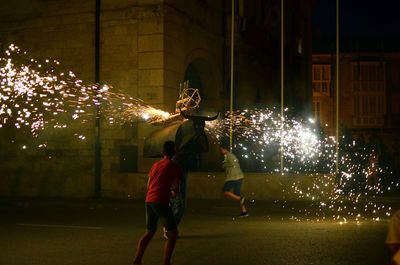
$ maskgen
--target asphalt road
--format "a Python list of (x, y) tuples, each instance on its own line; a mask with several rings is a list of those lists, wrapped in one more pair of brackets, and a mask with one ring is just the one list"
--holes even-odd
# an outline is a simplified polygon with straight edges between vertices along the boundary
[[(378, 265), (389, 264), (389, 252), (384, 243), (388, 218), (380, 218), (379, 221), (365, 220), (358, 222), (351, 220), (344, 224), (332, 218), (320, 218), (320, 214), (310, 213), (313, 206), (308, 203), (253, 202), (250, 206), (250, 217), (242, 219), (235, 218), (237, 210), (233, 202), (222, 200), (190, 200), (187, 206), (187, 212), (180, 227), (180, 238), (177, 243), (173, 258), (173, 265), (227, 264), (232, 265), (253, 265), (268, 264), (272, 265), (295, 264), (320, 265), (324, 264), (341, 265)], [(0, 200), (0, 265), (129, 265), (132, 261), (137, 241), (144, 231), (144, 204), (140, 201), (88, 201)], [(164, 239), (159, 231), (144, 254), (144, 265), (161, 264)]]

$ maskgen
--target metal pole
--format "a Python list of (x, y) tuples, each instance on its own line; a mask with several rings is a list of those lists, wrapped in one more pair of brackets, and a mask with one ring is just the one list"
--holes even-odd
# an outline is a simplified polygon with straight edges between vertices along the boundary
[(339, 0), (336, 0), (336, 174), (340, 173), (339, 172), (339, 140), (340, 142), (339, 135), (339, 125), (339, 106), (340, 102), (339, 95), (340, 97), (339, 88), (339, 58), (340, 57), (339, 50), (339, 24), (340, 26), (339, 19)]
[(231, 58), (230, 62), (231, 66), (230, 77), (231, 82), (230, 83), (230, 135), (229, 133), (230, 139), (230, 150), (232, 150), (233, 144), (233, 100), (234, 92), (233, 88), (234, 78), (234, 26), (235, 6), (235, 0), (232, 0), (231, 15)]
[[(102, 198), (101, 191), (101, 152), (100, 129), (100, 106), (98, 101), (96, 105), (95, 128), (95, 168), (94, 173), (95, 177), (94, 182), (94, 194), (95, 198)], [(101, 4), (101, 0), (96, 0), (95, 15), (95, 82), (97, 85), (97, 90), (101, 89), (100, 84), (100, 22)], [(99, 101), (99, 98), (95, 99)]]
[(283, 139), (284, 119), (284, 0), (281, 0), (281, 129), (280, 150), (280, 170), (281, 174), (283, 174), (284, 166), (284, 160)]

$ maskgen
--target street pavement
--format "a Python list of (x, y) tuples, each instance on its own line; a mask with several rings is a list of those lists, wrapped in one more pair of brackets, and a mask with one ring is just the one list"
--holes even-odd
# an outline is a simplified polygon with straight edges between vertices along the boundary
[[(389, 264), (390, 254), (384, 243), (387, 229), (388, 216), (379, 218), (379, 221), (366, 218), (358, 222), (348, 218), (346, 223), (339, 223), (340, 219), (336, 219), (329, 216), (322, 218), (320, 208), (309, 202), (289, 202), (257, 201), (249, 202), (250, 217), (237, 219), (238, 209), (236, 203), (226, 200), (188, 200), (186, 213), (180, 227), (180, 234), (172, 260), (174, 265), (198, 265), (202, 264), (219, 265), (257, 265), (261, 264), (280, 265), (298, 264), (317, 265), (329, 264), (334, 265), (380, 265)], [(145, 228), (144, 202), (137, 200), (108, 200), (4, 199), (0, 200), (0, 265), (131, 265), (137, 242)], [(159, 230), (144, 255), (144, 265), (161, 264), (164, 240)], [(387, 205), (397, 209), (397, 203), (388, 202)]]

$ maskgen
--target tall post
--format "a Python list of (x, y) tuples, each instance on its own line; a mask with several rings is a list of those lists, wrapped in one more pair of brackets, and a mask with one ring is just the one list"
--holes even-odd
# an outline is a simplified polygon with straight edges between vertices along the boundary
[(339, 159), (340, 153), (339, 146), (340, 138), (339, 140), (340, 135), (339, 131), (340, 131), (339, 125), (340, 127), (339, 118), (340, 120), (339, 113), (339, 108), (340, 100), (339, 95), (340, 97), (339, 82), (340, 78), (339, 77), (340, 73), (339, 72), (340, 52), (339, 45), (339, 30), (340, 25), (339, 16), (339, 0), (336, 0), (336, 174), (340, 173), (339, 172)]
[(230, 150), (232, 150), (233, 144), (233, 109), (234, 85), (233, 87), (234, 79), (234, 33), (235, 27), (234, 29), (235, 4), (235, 0), (232, 0), (231, 15), (231, 47), (230, 74), (230, 78), (231, 82), (230, 83), (230, 130), (229, 134), (230, 142)]
[[(100, 100), (99, 96), (96, 100), (96, 105), (95, 128), (95, 153), (94, 188), (94, 194), (95, 198), (101, 198), (102, 194), (101, 193), (101, 152), (100, 129), (100, 104), (99, 100)], [(97, 86), (97, 92), (101, 89), (100, 84), (100, 22), (101, 4), (101, 0), (96, 0), (95, 5), (96, 5), (95, 10), (95, 82)]]
[(284, 168), (284, 151), (283, 144), (284, 138), (283, 140), (284, 119), (284, 0), (281, 0), (281, 81), (281, 126), (281, 130), (280, 135), (281, 133), (280, 146), (280, 170), (281, 174), (283, 174)]

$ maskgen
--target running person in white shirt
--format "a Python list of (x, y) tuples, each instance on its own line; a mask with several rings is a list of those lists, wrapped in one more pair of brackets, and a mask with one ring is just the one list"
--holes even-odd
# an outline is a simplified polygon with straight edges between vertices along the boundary
[(239, 162), (237, 158), (233, 153), (229, 152), (229, 147), (225, 145), (221, 144), (220, 150), (224, 157), (224, 159), (222, 163), (222, 167), (225, 171), (226, 178), (225, 183), (223, 188), (223, 192), (226, 197), (235, 201), (239, 202), (240, 208), (240, 213), (239, 217), (247, 217), (248, 213), (245, 204), (245, 197), (241, 195), (241, 188), (244, 177), (244, 175), (240, 167)]

